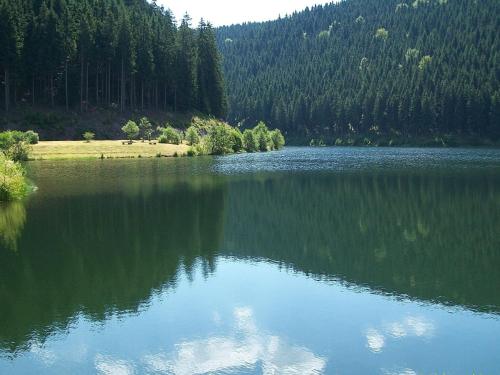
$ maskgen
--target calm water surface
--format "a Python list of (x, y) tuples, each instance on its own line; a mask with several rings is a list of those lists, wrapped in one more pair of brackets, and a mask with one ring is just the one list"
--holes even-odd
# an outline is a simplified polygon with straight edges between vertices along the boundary
[(500, 150), (331, 149), (289, 148), (281, 152), (212, 158), (66, 162), (34, 162), (29, 165), (29, 175), (39, 188), (26, 202), (0, 206), (0, 374), (500, 374)]

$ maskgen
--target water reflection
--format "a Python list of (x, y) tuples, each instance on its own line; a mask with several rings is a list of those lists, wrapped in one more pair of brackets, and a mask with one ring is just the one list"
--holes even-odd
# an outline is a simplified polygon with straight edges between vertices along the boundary
[[(317, 373), (343, 360), (334, 354), (345, 353), (345, 347), (356, 348), (359, 358), (375, 360), (415, 340), (433, 342), (443, 328), (424, 312), (436, 303), (495, 316), (500, 312), (500, 272), (500, 175), (490, 170), (451, 171), (367, 170), (360, 172), (287, 172), (214, 175), (220, 159), (202, 159), (198, 161), (182, 160), (171, 164), (156, 162), (103, 163), (82, 167), (71, 164), (32, 171), (40, 190), (26, 205), (11, 205), (0, 208), (0, 352), (7, 353), (14, 362), (28, 352), (49, 368), (60, 361), (63, 356), (46, 345), (57, 332), (64, 336), (84, 319), (105, 328), (111, 320), (141, 316), (157, 304), (156, 297), (169, 303), (179, 291), (185, 273), (193, 285), (207, 283), (219, 273), (220, 262), (258, 261), (259, 269), (270, 263), (278, 266), (260, 287), (246, 290), (247, 295), (265, 299), (282, 269), (301, 280), (295, 287), (316, 279), (304, 295), (317, 288), (349, 290), (349, 297), (331, 299), (327, 291), (306, 312), (336, 324), (318, 328), (307, 318), (281, 331), (265, 325), (266, 319), (257, 322), (255, 304), (239, 304), (243, 291), (221, 296), (221, 285), (178, 305), (180, 310), (216, 298), (233, 305), (230, 317), (223, 311), (210, 311), (215, 329), (200, 336), (179, 334), (172, 345), (141, 353), (141, 358), (132, 362), (127, 355), (103, 352), (95, 354), (87, 347), (72, 347), (71, 355), (85, 363), (91, 356), (92, 372), (111, 373), (133, 373), (138, 368), (175, 374), (214, 372)], [(378, 319), (371, 309), (370, 298), (378, 297), (380, 313), (394, 310), (394, 300), (424, 302), (419, 315), (407, 312)], [(292, 298), (295, 289), (282, 288), (261, 305), (274, 307), (280, 315), (299, 313), (288, 308), (302, 308), (302, 300), (291, 305), (277, 302), (286, 289)], [(282, 334), (290, 330), (291, 336), (304, 329), (303, 337), (319, 336), (316, 348)], [(404, 363), (395, 368), (376, 363), (383, 374), (416, 373)], [(201, 309), (184, 318), (196, 321), (207, 311)], [(253, 272), (246, 273), (249, 282), (257, 283)], [(228, 333), (219, 329), (229, 322), (232, 327)], [(199, 267), (202, 271), (197, 281), (192, 273)], [(223, 285), (239, 281), (239, 273)], [(334, 347), (334, 340), (347, 340)]]
[(497, 289), (500, 284), (500, 235), (500, 175), (444, 172), (416, 173), (409, 171), (397, 172), (370, 172), (355, 174), (296, 174), (292, 177), (285, 175), (233, 183), (228, 190), (224, 241), (224, 247), (230, 254), (240, 257), (266, 258), (314, 277), (346, 281), (378, 292), (465, 307), (481, 311), (500, 312), (500, 295)]
[(377, 353), (381, 352), (388, 344), (391, 341), (414, 337), (430, 339), (434, 334), (435, 328), (435, 324), (427, 318), (420, 316), (408, 316), (403, 319), (396, 321), (385, 323), (379, 327), (373, 327), (368, 329), (366, 333), (366, 344), (370, 351)]
[(26, 224), (16, 253), (0, 248), (0, 347), (15, 353), (29, 348), (29, 341), (36, 340), (43, 342), (48, 335), (68, 328), (73, 318), (81, 313), (95, 321), (101, 321), (114, 314), (137, 313), (153, 294), (167, 288), (175, 288), (178, 274), (183, 269), (189, 276), (198, 260), (207, 276), (215, 270), (215, 254), (222, 241), (222, 221), (224, 209), (224, 187), (215, 184), (201, 188), (181, 183), (166, 191), (157, 191), (153, 199), (145, 199), (142, 195), (131, 197), (125, 194), (104, 194), (97, 199), (91, 195), (81, 195), (69, 198), (48, 198), (31, 202)]
[(180, 342), (176, 346), (176, 350), (169, 354), (160, 353), (146, 356), (144, 361), (150, 371), (177, 375), (236, 372), (254, 371), (259, 368), (261, 374), (319, 374), (325, 369), (326, 363), (325, 359), (314, 354), (305, 348), (292, 346), (279, 337), (264, 333), (257, 326), (252, 308), (248, 307), (234, 308), (233, 316), (234, 320), (234, 330), (230, 335), (222, 337), (215, 336), (204, 339)]
[(26, 210), (23, 202), (14, 202), (6, 203), (0, 202), (0, 241), (5, 247), (15, 251), (17, 250), (17, 242), (22, 230), (23, 230), (26, 220)]

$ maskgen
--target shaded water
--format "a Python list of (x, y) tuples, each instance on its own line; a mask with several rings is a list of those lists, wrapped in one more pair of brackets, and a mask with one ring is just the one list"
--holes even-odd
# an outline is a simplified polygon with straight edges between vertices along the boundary
[(29, 174), (40, 189), (26, 202), (0, 206), (0, 373), (41, 374), (78, 373), (129, 374), (159, 373), (174, 374), (226, 373), (249, 374), (445, 374), (500, 373), (500, 150), (331, 149), (289, 148), (281, 152), (212, 158), (78, 162), (37, 162), (29, 165)]

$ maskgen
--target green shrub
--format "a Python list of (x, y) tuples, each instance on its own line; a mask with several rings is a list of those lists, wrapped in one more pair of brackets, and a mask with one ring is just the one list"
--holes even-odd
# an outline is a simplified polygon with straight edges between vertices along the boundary
[(200, 136), (196, 127), (195, 126), (191, 126), (187, 129), (186, 134), (186, 140), (188, 143), (188, 144), (192, 146), (198, 144), (200, 141)]
[(9, 201), (19, 199), (25, 196), (28, 191), (28, 185), (25, 178), (25, 171), (21, 164), (18, 163), (11, 160), (4, 155), (0, 153), (0, 201)]
[(126, 135), (128, 139), (132, 142), (132, 140), (136, 138), (139, 134), (139, 128), (135, 122), (130, 120), (122, 127), (122, 130)]
[(173, 144), (177, 145), (181, 143), (182, 139), (180, 132), (175, 129), (172, 126), (168, 126), (164, 128), (160, 128), (161, 132), (159, 139), (158, 139), (160, 143), (164, 143)]
[(32, 145), (33, 144), (38, 144), (39, 140), (39, 134), (31, 130), (28, 130), (28, 131), (24, 133), (24, 138), (27, 143)]
[(232, 128), (226, 124), (221, 122), (217, 122), (211, 126), (208, 130), (208, 134), (205, 138), (206, 146), (209, 154), (217, 155), (221, 155), (226, 154), (233, 152), (233, 145)]
[(233, 144), (232, 148), (235, 153), (241, 152), (243, 149), (243, 135), (239, 129), (234, 127), (231, 131), (231, 133)]
[(248, 152), (253, 152), (257, 151), (257, 146), (253, 131), (249, 129), (246, 129), (243, 133), (243, 145), (244, 149)]
[(188, 149), (187, 154), (188, 157), (192, 157), (197, 155), (196, 151), (195, 149), (191, 147), (191, 148)]
[(83, 134), (83, 138), (84, 138), (86, 142), (90, 142), (90, 141), (94, 140), (95, 136), (96, 135), (92, 132), (88, 132), (88, 131)]
[(7, 158), (16, 161), (21, 161), (28, 160), (30, 150), (30, 146), (26, 139), (25, 133), (18, 131), (7, 131), (0, 133), (0, 149)]
[(285, 143), (285, 139), (283, 135), (279, 129), (272, 130), (270, 134), (273, 147), (272, 148), (276, 150), (278, 150), (284, 147)]
[(272, 143), (270, 134), (269, 130), (264, 122), (260, 121), (253, 130), (254, 136), (258, 150), (263, 151), (267, 151), (272, 147), (271, 144)]

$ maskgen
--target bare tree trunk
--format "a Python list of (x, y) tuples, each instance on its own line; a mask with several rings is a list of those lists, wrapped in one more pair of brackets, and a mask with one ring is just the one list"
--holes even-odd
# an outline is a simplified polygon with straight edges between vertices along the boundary
[(84, 76), (83, 78), (84, 73), (83, 66), (84, 60), (83, 53), (80, 54), (81, 58), (80, 65), (81, 65), (80, 84), (80, 112), (83, 112), (83, 82)]
[(66, 111), (70, 110), (69, 109), (69, 105), (68, 90), (68, 62), (66, 58), (65, 65), (65, 97)]
[(89, 95), (89, 63), (87, 63), (86, 66), (86, 99), (85, 108), (86, 112), (88, 111)]
[(51, 72), (50, 77), (50, 92), (51, 102), (51, 106), (54, 107), (54, 97), (53, 80), (53, 75)]
[(155, 81), (155, 107), (157, 111), (158, 109), (158, 81)]
[(133, 100), (133, 96), (134, 84), (134, 76), (131, 72), (130, 79), (130, 108), (133, 110), (135, 106), (134, 104), (135, 104)]
[(9, 111), (10, 103), (10, 95), (9, 76), (9, 70), (7, 67), (4, 69), (5, 81), (4, 83), (5, 87), (5, 109), (7, 113)]
[(96, 65), (96, 106), (100, 105), (99, 104), (99, 68), (97, 64)]
[(34, 107), (35, 103), (35, 77), (33, 74), (32, 81), (32, 104)]
[(167, 108), (167, 86), (165, 83), (164, 88), (164, 109), (166, 112)]
[(145, 81), (141, 80), (141, 110), (144, 110), (144, 82)]
[(124, 63), (124, 59), (122, 56), (121, 63), (121, 95), (120, 99), (121, 107), (120, 107), (122, 112), (124, 111), (125, 103), (125, 80)]

